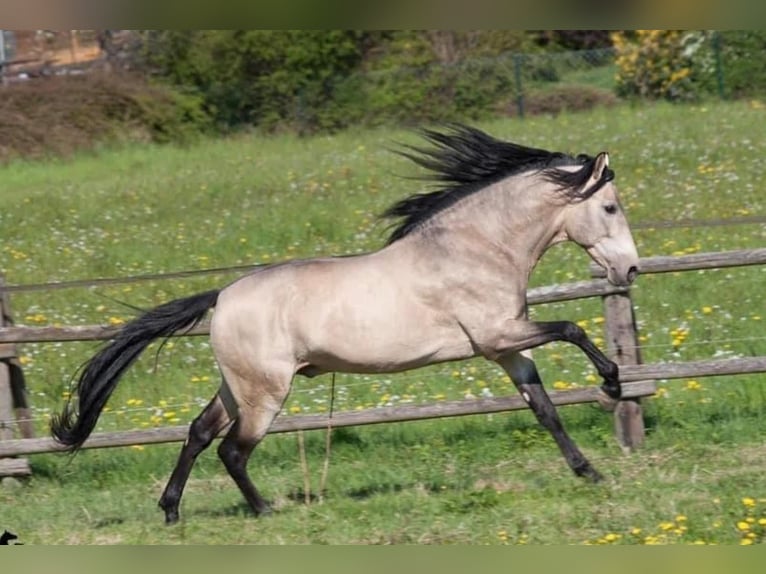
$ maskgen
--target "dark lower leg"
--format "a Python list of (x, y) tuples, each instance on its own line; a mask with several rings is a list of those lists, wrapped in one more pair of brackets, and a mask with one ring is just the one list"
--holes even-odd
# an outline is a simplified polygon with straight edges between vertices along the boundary
[(171, 524), (177, 522), (179, 518), (178, 508), (183, 491), (197, 456), (205, 449), (228, 422), (228, 418), (217, 395), (193, 422), (190, 427), (189, 435), (183, 446), (176, 466), (159, 501), (159, 506), (165, 511), (166, 523)]
[(598, 482), (602, 477), (591, 465), (566, 432), (553, 404), (541, 384), (517, 384), (518, 389), (540, 423), (550, 432), (561, 451), (569, 466), (575, 474), (589, 479), (594, 482)]
[(522, 396), (527, 403), (539, 422), (550, 432), (571, 469), (579, 476), (583, 476), (595, 482), (602, 478), (595, 470), (574, 443), (565, 430), (554, 405), (545, 391), (534, 361), (527, 353), (511, 353), (500, 358), (499, 363), (509, 375)]
[(260, 494), (250, 479), (247, 473), (247, 463), (251, 453), (260, 440), (260, 437), (246, 438), (241, 436), (240, 419), (238, 420), (218, 447), (218, 453), (230, 475), (236, 483), (248, 504), (256, 515), (266, 514), (270, 512), (270, 507)]

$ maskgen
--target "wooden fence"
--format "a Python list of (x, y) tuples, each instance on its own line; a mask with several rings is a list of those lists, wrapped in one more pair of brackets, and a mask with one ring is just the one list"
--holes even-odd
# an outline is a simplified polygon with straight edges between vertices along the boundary
[[(640, 399), (656, 392), (655, 380), (766, 372), (766, 357), (756, 357), (674, 363), (642, 364), (634, 311), (629, 290), (609, 285), (600, 269), (591, 267), (593, 280), (529, 289), (527, 303), (534, 305), (600, 296), (604, 303), (606, 353), (621, 366), (620, 377), (623, 387), (623, 399), (607, 406), (613, 408), (617, 440), (624, 449), (630, 450), (642, 444), (644, 431)], [(31, 426), (23, 423), (29, 420), (29, 407), (26, 402), (22, 370), (15, 361), (15, 344), (26, 343), (103, 340), (111, 338), (119, 327), (91, 326), (65, 327), (30, 327), (9, 325), (8, 292), (23, 290), (24, 286), (6, 288), (0, 281), (0, 302), (4, 324), (0, 322), (0, 475), (29, 473), (25, 459), (5, 458), (61, 450), (51, 437), (34, 438)], [(328, 414), (283, 416), (276, 420), (270, 431), (274, 433), (382, 423), (501, 412), (528, 408), (520, 396), (443, 401), (435, 404), (374, 408), (361, 411), (335, 413), (330, 420)], [(766, 248), (668, 257), (663, 256), (640, 259), (641, 274), (662, 273), (766, 264)], [(129, 431), (95, 433), (84, 443), (84, 448), (98, 448), (183, 441), (189, 427), (182, 426)], [(554, 405), (566, 405), (603, 400), (597, 386), (550, 392)], [(208, 326), (203, 324), (183, 336), (196, 336), (208, 334)], [(21, 438), (13, 438), (14, 421)], [(29, 289), (42, 289), (38, 284)]]

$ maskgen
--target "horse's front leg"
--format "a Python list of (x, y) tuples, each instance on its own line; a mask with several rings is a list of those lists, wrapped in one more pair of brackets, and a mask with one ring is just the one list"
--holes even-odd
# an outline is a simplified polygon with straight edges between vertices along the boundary
[(586, 478), (597, 483), (602, 477), (591, 465), (566, 432), (554, 406), (542, 385), (536, 366), (528, 352), (511, 352), (497, 358), (496, 362), (506, 371), (524, 399), (539, 421), (552, 435), (568, 464), (575, 474)]
[(503, 334), (491, 338), (482, 350), (485, 356), (493, 360), (509, 352), (530, 349), (554, 341), (564, 341), (578, 346), (594, 365), (603, 380), (601, 388), (609, 397), (616, 400), (621, 397), (621, 386), (619, 380), (619, 370), (618, 365), (606, 357), (602, 351), (590, 340), (584, 330), (570, 321), (540, 322), (522, 320), (513, 320), (504, 324), (498, 331)]

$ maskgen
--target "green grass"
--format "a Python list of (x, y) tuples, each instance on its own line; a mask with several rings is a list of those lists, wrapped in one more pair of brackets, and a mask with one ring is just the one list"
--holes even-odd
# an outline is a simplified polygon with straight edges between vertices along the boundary
[[(527, 412), (336, 431), (325, 501), (303, 504), (303, 481), (295, 435), (271, 436), (257, 449), (249, 469), (278, 512), (260, 521), (247, 517), (241, 497), (211, 449), (199, 459), (184, 499), (181, 525), (164, 529), (156, 501), (175, 462), (178, 445), (86, 451), (72, 460), (56, 455), (30, 456), (34, 476), (19, 487), (0, 489), (0, 527), (16, 532), (25, 543), (604, 543), (740, 543), (750, 531), (761, 541), (766, 501), (762, 420), (766, 406), (763, 375), (660, 382), (660, 395), (644, 402), (648, 431), (645, 449), (626, 458), (614, 442), (611, 417), (590, 404), (560, 409), (571, 434), (607, 478), (598, 486), (585, 484), (570, 473), (553, 443)], [(407, 162), (386, 150), (397, 142), (415, 142), (412, 133), (377, 129), (312, 138), (243, 136), (186, 147), (135, 147), (82, 156), (70, 161), (13, 164), (2, 168), (4, 190), (0, 197), (2, 271), (10, 284), (120, 276), (267, 262), (289, 258), (372, 250), (382, 245), (386, 229), (375, 216), (398, 198), (418, 190), (418, 182), (402, 177), (416, 172)], [(627, 106), (579, 114), (488, 122), (480, 125), (499, 137), (573, 153), (609, 150), (631, 222), (765, 215), (761, 108), (751, 103), (713, 103), (697, 106)], [(652, 362), (766, 354), (762, 267), (641, 277), (633, 290), (645, 361)], [(188, 423), (217, 389), (216, 370), (205, 338), (174, 340), (163, 349), (157, 367), (151, 350), (127, 375), (100, 420), (98, 431)], [(237, 274), (211, 276), (106, 287), (13, 294), (16, 323), (29, 325), (115, 323), (129, 319), (133, 311), (118, 301), (143, 308), (229, 282)], [(389, 376), (337, 376), (337, 410), (514, 393), (501, 371), (480, 360)], [(29, 344), (21, 347), (37, 429), (46, 433), (47, 418), (60, 407), (74, 370), (98, 347), (95, 343)], [(708, 228), (636, 229), (634, 234), (642, 256), (762, 247), (766, 234), (763, 224)], [(594, 370), (577, 349), (553, 344), (535, 353), (548, 388), (595, 384)], [(572, 245), (553, 248), (535, 270), (534, 286), (588, 278), (588, 257)], [(602, 346), (602, 307), (597, 299), (534, 307), (535, 319), (564, 318), (580, 322)], [(324, 412), (329, 406), (330, 378), (298, 379), (284, 414)], [(313, 491), (316, 495), (324, 447), (323, 432), (305, 433)]]

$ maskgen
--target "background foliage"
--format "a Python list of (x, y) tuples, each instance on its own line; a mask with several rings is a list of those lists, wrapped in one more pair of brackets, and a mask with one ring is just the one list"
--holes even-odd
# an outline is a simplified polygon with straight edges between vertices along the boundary
[(186, 142), (201, 134), (247, 130), (331, 133), (350, 127), (405, 126), (444, 121), (479, 121), (501, 116), (551, 114), (615, 105), (619, 98), (683, 101), (698, 101), (715, 97), (755, 98), (766, 88), (766, 64), (761, 56), (766, 45), (766, 31), (700, 31), (648, 30), (608, 32), (601, 30), (564, 31), (320, 30), (140, 30), (112, 35), (123, 43), (104, 49), (111, 73), (43, 78), (5, 86), (0, 104), (0, 158), (67, 154), (80, 149), (129, 141)]

